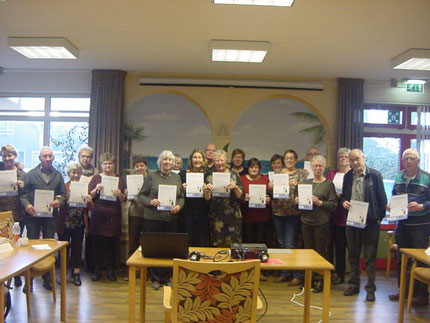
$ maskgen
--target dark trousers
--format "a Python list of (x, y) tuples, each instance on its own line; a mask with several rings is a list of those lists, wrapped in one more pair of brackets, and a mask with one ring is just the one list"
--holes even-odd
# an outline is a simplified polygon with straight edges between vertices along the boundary
[(129, 249), (128, 253), (129, 257), (137, 250), (140, 244), (140, 239), (142, 231), (143, 233), (143, 228), (144, 218), (142, 217), (130, 216), (128, 217), (129, 225)]
[[(144, 219), (144, 226), (145, 232), (178, 232), (178, 220), (168, 222), (153, 220)], [(153, 281), (157, 281), (162, 284), (168, 283), (172, 274), (172, 268), (154, 267), (149, 267), (148, 270), (148, 277)]]
[(338, 277), (344, 278), (346, 269), (346, 249), (347, 245), (346, 238), (346, 227), (336, 226), (331, 226), (331, 249), (329, 254), (331, 257), (334, 248), (335, 260), (335, 271)]
[(107, 266), (109, 268), (115, 268), (116, 257), (117, 249), (117, 237), (113, 237), (94, 235), (92, 237), (94, 268), (95, 271), (100, 271), (103, 267)]
[(209, 218), (207, 214), (203, 214), (196, 216), (188, 214), (181, 214), (179, 218), (179, 232), (188, 233), (189, 235), (189, 240), (190, 246), (206, 247), (209, 246)]
[(82, 251), (84, 232), (84, 227), (78, 227), (73, 229), (65, 228), (63, 233), (59, 235), (59, 240), (64, 241), (69, 241), (70, 257), (70, 261), (73, 273), (73, 269), (80, 269), (82, 262)]
[[(413, 248), (426, 249), (429, 245), (430, 225), (408, 226), (402, 225), (401, 223), (397, 225), (395, 235), (396, 242), (398, 246), (397, 257), (397, 272), (398, 284), (400, 284), (401, 254), (399, 250), (401, 248)], [(428, 285), (421, 282), (415, 279), (414, 296), (428, 296)], [(409, 277), (411, 265), (413, 264), (410, 260), (407, 267), (407, 277)], [(428, 267), (428, 266), (420, 262), (416, 264), (421, 267)], [(409, 278), (405, 281), (409, 282)]]
[(243, 242), (246, 243), (266, 243), (266, 246), (269, 240), (270, 242), (269, 223), (267, 222), (243, 222)]
[(380, 229), (378, 223), (372, 223), (367, 225), (364, 229), (348, 226), (346, 228), (346, 235), (349, 254), (350, 272), (351, 270), (349, 282), (350, 287), (360, 288), (360, 258), (361, 250), (363, 250), (364, 258), (366, 267), (366, 271), (368, 279), (367, 284), (365, 288), (367, 292), (375, 292), (376, 290), (375, 280), (376, 260)]

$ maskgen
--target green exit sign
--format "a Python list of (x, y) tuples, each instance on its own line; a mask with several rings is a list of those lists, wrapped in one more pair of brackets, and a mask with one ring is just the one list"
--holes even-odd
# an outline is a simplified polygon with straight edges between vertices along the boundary
[(422, 84), (406, 84), (406, 86), (407, 92), (411, 92), (422, 93), (424, 92), (424, 85)]

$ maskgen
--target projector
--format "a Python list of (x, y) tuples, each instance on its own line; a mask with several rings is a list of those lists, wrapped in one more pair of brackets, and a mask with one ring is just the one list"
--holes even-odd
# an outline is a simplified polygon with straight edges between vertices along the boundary
[(260, 259), (261, 262), (267, 262), (269, 259), (268, 249), (265, 244), (239, 243), (231, 243), (231, 257), (234, 259), (240, 259), (238, 260), (247, 259)]

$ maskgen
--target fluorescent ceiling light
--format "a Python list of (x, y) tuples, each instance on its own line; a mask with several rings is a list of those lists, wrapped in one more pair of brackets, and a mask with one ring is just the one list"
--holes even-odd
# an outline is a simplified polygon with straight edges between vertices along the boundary
[(425, 70), (430, 71), (430, 49), (409, 49), (407, 51), (392, 59), (392, 65), (393, 69), (419, 70)]
[(16, 37), (8, 37), (8, 46), (25, 56), (32, 59), (77, 59), (79, 55), (79, 50), (65, 38), (54, 38), (56, 37), (48, 38)]
[(212, 61), (227, 62), (239, 62), (258, 63), (262, 63), (267, 53), (268, 49), (270, 43), (265, 41), (243, 41), (221, 40), (211, 40)]
[(426, 80), (413, 79), (409, 79), (405, 82), (408, 84), (425, 84), (426, 82)]
[(276, 6), (291, 7), (294, 1), (295, 0), (213, 0), (214, 4), (226, 4), (241, 5), (272, 6)]

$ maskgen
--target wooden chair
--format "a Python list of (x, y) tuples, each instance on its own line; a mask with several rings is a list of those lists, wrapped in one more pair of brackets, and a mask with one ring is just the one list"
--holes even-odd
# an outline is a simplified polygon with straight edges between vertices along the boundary
[(387, 253), (386, 262), (387, 260), (386, 267), (386, 278), (388, 279), (390, 274), (391, 264), (392, 254), (396, 255), (395, 254), (395, 253), (397, 250), (397, 246), (394, 242), (395, 231), (387, 231), (388, 236), (387, 247)]
[(7, 211), (5, 212), (0, 212), (0, 237), (4, 237), (9, 239), (10, 241), (12, 238), (12, 229), (14, 222), (13, 215), (12, 211)]
[(210, 320), (236, 322), (255, 322), (257, 310), (263, 307), (258, 295), (258, 291), (260, 271), (260, 260), (241, 262), (199, 262), (174, 259), (173, 272), (173, 287), (164, 286), (164, 296), (163, 303), (165, 310), (165, 322), (182, 322), (186, 321), (201, 322)]
[(411, 308), (412, 299), (414, 292), (415, 279), (416, 279), (426, 284), (430, 284), (430, 268), (421, 267), (417, 267), (417, 263), (418, 262), (414, 261), (410, 273), (409, 290), (407, 302), (407, 309), (409, 313)]

